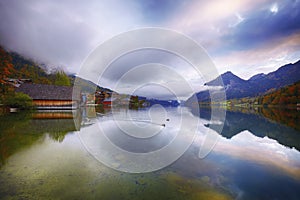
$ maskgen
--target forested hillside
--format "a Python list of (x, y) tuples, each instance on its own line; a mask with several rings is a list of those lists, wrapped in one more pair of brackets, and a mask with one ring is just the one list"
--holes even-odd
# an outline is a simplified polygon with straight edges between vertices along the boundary
[(270, 92), (259, 98), (263, 105), (294, 105), (298, 103), (300, 103), (300, 81), (299, 81), (294, 84), (287, 86), (272, 92)]
[(5, 49), (0, 46), (0, 105), (6, 107), (17, 107), (23, 109), (30, 109), (32, 106), (32, 99), (28, 95), (21, 93), (15, 92), (15, 88), (19, 86), (24, 82), (28, 82), (38, 84), (49, 84), (65, 86), (70, 86), (71, 84), (70, 78), (61, 70), (57, 70), (52, 73), (48, 73), (42, 67), (31, 60), (27, 59), (16, 53), (6, 51)]
[[(242, 79), (231, 72), (227, 72), (223, 74), (217, 78), (205, 84), (209, 86), (219, 86), (220, 80), (223, 80), (224, 87), (226, 94), (226, 98), (230, 100), (232, 99), (249, 98), (263, 95), (267, 92), (271, 90), (276, 90), (281, 88), (295, 83), (300, 80), (300, 60), (293, 64), (288, 64), (283, 66), (279, 68), (275, 71), (267, 74), (257, 74), (247, 80)], [(201, 91), (196, 94), (199, 102), (209, 102), (210, 100), (209, 92), (207, 91)]]
[(0, 83), (5, 84), (7, 81), (7, 79), (31, 79), (32, 83), (41, 84), (45, 84), (66, 85), (70, 85), (70, 80), (63, 70), (57, 70), (52, 73), (47, 73), (45, 69), (40, 66), (33, 61), (13, 52), (9, 52), (0, 46)]
[(295, 83), (281, 88), (276, 90), (270, 90), (266, 93), (263, 95), (251, 98), (247, 98), (235, 99), (228, 100), (228, 104), (235, 105), (245, 106), (245, 107), (258, 105), (269, 106), (295, 106), (300, 103), (300, 81), (299, 81)]

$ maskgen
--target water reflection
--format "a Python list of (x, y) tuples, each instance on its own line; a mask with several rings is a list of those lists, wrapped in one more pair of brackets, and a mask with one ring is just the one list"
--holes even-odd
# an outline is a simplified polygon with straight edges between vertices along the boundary
[[(270, 115), (266, 115), (271, 118), (266, 118), (264, 114), (260, 114), (257, 112), (252, 112), (249, 110), (243, 109), (245, 110), (233, 111), (226, 110), (226, 118), (222, 132), (222, 136), (229, 139), (243, 131), (248, 130), (253, 134), (258, 137), (267, 137), (275, 140), (286, 147), (295, 148), (299, 151), (300, 149), (300, 133), (295, 126), (289, 126), (283, 121), (293, 121), (298, 118), (299, 118), (300, 112), (296, 110), (285, 110), (287, 111), (272, 109), (261, 109), (261, 113), (277, 113), (273, 116), (277, 116), (283, 113), (289, 113), (289, 117), (285, 116), (285, 120), (281, 120), (275, 121), (272, 120), (277, 118)], [(210, 109), (204, 108), (200, 110), (200, 118), (208, 120), (210, 119)], [(209, 122), (205, 125), (213, 129), (213, 123)], [(199, 113), (193, 113), (199, 117)], [(289, 123), (293, 125), (295, 123)]]
[[(210, 110), (201, 109), (200, 116), (186, 111), (189, 121), (187, 127), (195, 121), (200, 120), (196, 140), (183, 156), (171, 165), (159, 171), (143, 174), (129, 174), (115, 171), (107, 167), (92, 157), (83, 146), (76, 131), (81, 130), (87, 130), (101, 122), (111, 131), (107, 135), (116, 145), (133, 152), (145, 152), (154, 150), (169, 143), (174, 136), (171, 131), (169, 135), (157, 135), (150, 144), (143, 143), (139, 144), (131, 138), (109, 129), (110, 125), (106, 124), (111, 122), (113, 118), (111, 111), (97, 108), (88, 108), (77, 113), (67, 113), (63, 112), (49, 113), (24, 113), (12, 114), (0, 117), (0, 143), (1, 157), (0, 180), (0, 196), (4, 198), (29, 199), (35, 198), (72, 199), (202, 199), (297, 199), (300, 194), (300, 172), (299, 131), (293, 126), (289, 126), (285, 123), (280, 124), (256, 112), (244, 112), (228, 111), (223, 132), (213, 150), (205, 159), (199, 159), (198, 153), (208, 130), (215, 128), (210, 120)], [(142, 118), (148, 120), (148, 110), (130, 111), (120, 110), (121, 114), (131, 112), (131, 117), (138, 119)], [(176, 115), (173, 114), (167, 117), (171, 120), (158, 123), (166, 123), (166, 128), (170, 130), (172, 122), (176, 122)], [(168, 113), (175, 113), (178, 111), (170, 109)]]
[(30, 146), (39, 141), (43, 141), (46, 136), (55, 141), (62, 142), (67, 134), (75, 132), (81, 128), (91, 125), (97, 116), (96, 113), (104, 115), (109, 113), (111, 109), (104, 109), (96, 107), (88, 107), (78, 110), (38, 110), (34, 112), (23, 112), (1, 115), (0, 116), (0, 166), (2, 166), (9, 157), (15, 153), (25, 148)]
[[(216, 152), (243, 160), (249, 160), (256, 163), (266, 164), (284, 171), (290, 175), (290, 176), (300, 178), (300, 132), (291, 127), (275, 122), (256, 113), (245, 112), (227, 111), (226, 114), (226, 119), (224, 123), (224, 127), (221, 134), (222, 136), (219, 140), (213, 151)], [(207, 128), (214, 129), (213, 122), (209, 121), (210, 109), (201, 109), (200, 118), (205, 119), (204, 124)]]
[(169, 165), (180, 157), (192, 143), (197, 129), (198, 119), (191, 115), (187, 108), (182, 107), (180, 108), (166, 108), (163, 113), (160, 109), (151, 110), (153, 108), (138, 111), (125, 109), (115, 110), (113, 115), (99, 117), (97, 123), (89, 127), (83, 128), (78, 134), (86, 148), (97, 160), (114, 169), (127, 172), (138, 173), (156, 171)]
[[(64, 135), (64, 139), (60, 143), (52, 139), (44, 128), (36, 134), (38, 140), (32, 140), (31, 145), (21, 147), (8, 158), (6, 163), (2, 167), (0, 173), (0, 193), (2, 198), (32, 199), (36, 198), (67, 199), (166, 199), (197, 199), (202, 198), (231, 199), (231, 195), (224, 189), (208, 184), (208, 178), (206, 174), (199, 181), (197, 177), (189, 178), (173, 170), (165, 169), (157, 172), (142, 174), (129, 174), (116, 171), (106, 167), (91, 156), (84, 148), (76, 134), (72, 134), (72, 130), (69, 134)], [(86, 125), (87, 121), (94, 123), (98, 120), (109, 121), (111, 116), (109, 113), (105, 115), (100, 115), (90, 110), (86, 110), (81, 116), (81, 129), (88, 129), (94, 124)], [(56, 121), (51, 114), (51, 119), (32, 119), (31, 116), (25, 121), (26, 133), (32, 126), (32, 121), (39, 122), (36, 120), (50, 120), (49, 123)], [(23, 121), (20, 116), (19, 121)], [(184, 168), (179, 171), (185, 171)], [(44, 130), (44, 134), (40, 133)], [(96, 115), (98, 119), (94, 118)]]
[(26, 147), (29, 147), (36, 142), (43, 139), (46, 133), (51, 139), (60, 142), (64, 141), (65, 135), (76, 130), (75, 124), (81, 121), (81, 115), (78, 111), (75, 113), (63, 111), (44, 111), (42, 112), (38, 111), (33, 113), (29, 112), (25, 112), (9, 114), (0, 116), (0, 125), (1, 129), (0, 136), (0, 151), (1, 165), (3, 165), (8, 157), (22, 149)]

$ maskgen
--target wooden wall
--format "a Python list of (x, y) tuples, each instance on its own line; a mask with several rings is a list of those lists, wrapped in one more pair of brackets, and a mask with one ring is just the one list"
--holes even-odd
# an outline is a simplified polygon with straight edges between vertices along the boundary
[(71, 112), (35, 112), (37, 113), (33, 113), (32, 116), (35, 119), (73, 119), (73, 113)]
[(57, 107), (64, 106), (68, 106), (77, 105), (77, 101), (67, 100), (33, 100), (34, 105), (39, 106), (54, 106), (52, 107), (59, 106)]

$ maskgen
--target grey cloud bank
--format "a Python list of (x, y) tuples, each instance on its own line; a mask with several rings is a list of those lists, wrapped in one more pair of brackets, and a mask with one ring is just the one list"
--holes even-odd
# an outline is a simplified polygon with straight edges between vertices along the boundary
[[(153, 26), (173, 29), (187, 35), (206, 48), (208, 52), (220, 73), (227, 71), (232, 71), (241, 77), (246, 79), (257, 73), (266, 73), (275, 70), (283, 64), (297, 61), (300, 57), (300, 4), (299, 0), (275, 1), (270, 0), (220, 1), (160, 1), (156, 0), (148, 1), (123, 1), (119, 0), (105, 1), (53, 1), (47, 0), (43, 1), (27, 0), (29, 1), (14, 0), (8, 1), (0, 0), (0, 44), (6, 48), (51, 66), (60, 66), (73, 73), (77, 73), (85, 59), (98, 45), (117, 34), (134, 29)], [(182, 64), (181, 71), (187, 67), (183, 62), (156, 54), (154, 60), (163, 64), (178, 66)], [(134, 66), (142, 61), (147, 62), (147, 54), (143, 57), (128, 58), (123, 64), (120, 72), (128, 70), (128, 66)], [(193, 80), (198, 77), (189, 77), (190, 73), (185, 71), (184, 75)], [(201, 79), (192, 82), (201, 84)], [(112, 79), (118, 77), (117, 72)]]

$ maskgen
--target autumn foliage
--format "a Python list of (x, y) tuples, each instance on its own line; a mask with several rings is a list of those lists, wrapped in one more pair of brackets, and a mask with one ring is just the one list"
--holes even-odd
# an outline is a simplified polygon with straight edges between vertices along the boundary
[(257, 98), (261, 101), (263, 105), (295, 105), (298, 103), (300, 103), (300, 81), (292, 85), (287, 86), (273, 92), (268, 93), (263, 96)]
[(0, 46), (0, 105), (10, 106), (21, 105), (20, 107), (27, 107), (19, 102), (25, 102), (26, 98), (24, 96), (20, 96), (20, 94), (16, 94), (14, 90), (16, 86), (24, 81), (28, 81), (37, 84), (45, 84), (64, 85), (71, 86), (70, 79), (62, 70), (58, 71), (58, 70), (53, 73), (47, 73), (42, 64), (40, 65), (36, 64), (33, 60), (27, 59), (16, 53), (6, 51), (5, 49)]
[(5, 83), (5, 79), (9, 77), (11, 74), (15, 72), (12, 62), (12, 59), (10, 55), (1, 47), (0, 48), (0, 84), (4, 84)]
[(33, 82), (31, 83), (42, 84), (67, 85), (70, 85), (70, 80), (68, 76), (61, 70), (54, 71), (54, 73), (47, 73), (41, 66), (37, 64), (33, 61), (29, 59), (27, 59), (16, 53), (10, 52), (7, 51), (0, 46), (0, 84), (4, 85), (4, 84), (8, 83), (6, 79), (10, 78), (17, 79), (29, 79)]
[(261, 95), (257, 97), (249, 98), (249, 97), (238, 99), (232, 99), (227, 101), (228, 104), (232, 106), (253, 107), (257, 106), (272, 107), (276, 106), (277, 107), (294, 107), (298, 104), (299, 106), (300, 102), (300, 81), (297, 82), (291, 85), (283, 87), (277, 90), (271, 90), (266, 93)]

